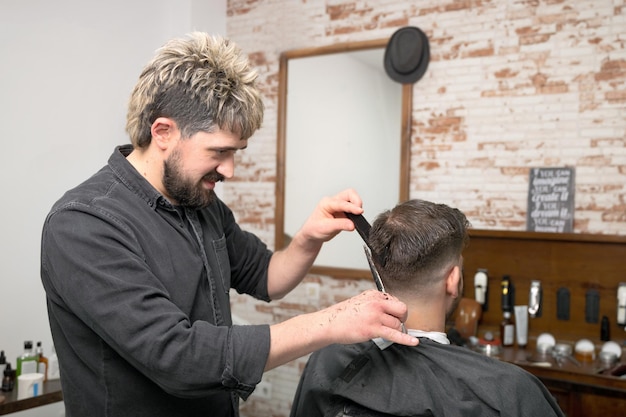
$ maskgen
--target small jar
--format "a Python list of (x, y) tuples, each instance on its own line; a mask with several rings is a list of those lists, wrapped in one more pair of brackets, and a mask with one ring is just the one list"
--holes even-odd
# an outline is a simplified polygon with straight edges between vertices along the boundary
[(576, 342), (574, 350), (576, 359), (581, 362), (591, 362), (595, 360), (595, 348), (594, 343), (587, 339), (581, 339)]
[(617, 363), (617, 356), (614, 352), (606, 351), (601, 351), (598, 355), (598, 359), (601, 365), (605, 368), (609, 368), (613, 366)]
[(610, 352), (614, 354), (616, 358), (616, 361), (619, 361), (622, 355), (622, 348), (617, 342), (611, 341), (607, 341), (602, 345), (600, 353), (603, 352)]
[(484, 338), (479, 339), (477, 346), (477, 351), (487, 356), (499, 356), (501, 349), (501, 341), (494, 338), (493, 333), (489, 332), (486, 332)]
[(532, 361), (535, 362), (550, 362), (551, 360), (551, 356), (552, 346), (544, 343), (536, 346), (536, 349), (534, 354), (532, 357)]
[(549, 361), (551, 358), (551, 354), (553, 349), (555, 345), (555, 340), (554, 336), (549, 333), (541, 333), (537, 339), (536, 346), (535, 357), (537, 361)]
[(564, 343), (556, 343), (553, 349), (553, 353), (556, 355), (566, 357), (566, 356), (570, 356), (572, 353), (572, 346), (568, 344)]

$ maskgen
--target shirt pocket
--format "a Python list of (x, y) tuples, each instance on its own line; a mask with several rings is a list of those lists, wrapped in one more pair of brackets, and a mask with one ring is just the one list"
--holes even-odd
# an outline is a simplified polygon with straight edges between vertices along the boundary
[(231, 273), (229, 256), (228, 254), (225, 235), (220, 238), (212, 241), (213, 248), (217, 262), (218, 269), (217, 273), (220, 277), (223, 288), (224, 293), (229, 293), (230, 289), (231, 279)]

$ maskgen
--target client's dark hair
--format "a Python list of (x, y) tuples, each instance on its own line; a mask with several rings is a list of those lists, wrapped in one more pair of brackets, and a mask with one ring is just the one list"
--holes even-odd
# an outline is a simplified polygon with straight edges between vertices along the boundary
[(445, 205), (417, 199), (413, 199), (399, 204), (394, 208), (380, 214), (375, 220), (370, 231), (368, 240), (371, 247), (375, 261), (387, 290), (391, 292), (398, 291), (418, 291), (441, 279), (449, 266), (459, 262), (462, 252), (469, 242), (468, 229), (470, 225), (465, 215), (457, 209)]

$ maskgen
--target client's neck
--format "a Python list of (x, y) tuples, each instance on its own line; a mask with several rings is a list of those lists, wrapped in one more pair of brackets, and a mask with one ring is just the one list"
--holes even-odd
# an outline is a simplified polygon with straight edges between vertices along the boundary
[(445, 299), (432, 299), (426, 300), (422, 299), (408, 300), (399, 297), (402, 301), (406, 303), (408, 307), (408, 317), (405, 323), (406, 328), (425, 331), (445, 332), (447, 304)]

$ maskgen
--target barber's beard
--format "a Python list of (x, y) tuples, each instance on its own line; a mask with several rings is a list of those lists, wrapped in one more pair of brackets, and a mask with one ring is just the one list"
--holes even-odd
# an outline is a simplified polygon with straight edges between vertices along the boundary
[(204, 187), (202, 181), (206, 180), (214, 182), (224, 181), (224, 177), (215, 171), (209, 173), (199, 180), (195, 182), (189, 179), (183, 174), (180, 155), (176, 150), (164, 162), (164, 170), (162, 179), (164, 188), (170, 197), (175, 200), (178, 205), (194, 209), (198, 209), (206, 207), (215, 200), (216, 196), (214, 191)]

